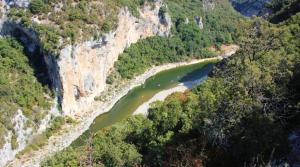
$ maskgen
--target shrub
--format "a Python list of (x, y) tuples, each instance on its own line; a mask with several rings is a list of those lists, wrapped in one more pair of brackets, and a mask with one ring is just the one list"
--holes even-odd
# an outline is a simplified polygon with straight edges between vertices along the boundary
[(43, 12), (44, 10), (45, 12), (45, 4), (43, 0), (32, 0), (29, 6), (30, 11), (34, 14), (38, 14)]
[(17, 137), (15, 133), (14, 132), (11, 138), (11, 143), (12, 149), (16, 149), (18, 146)]

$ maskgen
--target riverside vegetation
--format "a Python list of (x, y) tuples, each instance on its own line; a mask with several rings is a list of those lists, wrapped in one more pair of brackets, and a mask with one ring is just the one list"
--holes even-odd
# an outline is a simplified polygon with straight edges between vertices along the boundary
[[(236, 40), (241, 48), (234, 56), (218, 65), (208, 79), (202, 84), (191, 90), (184, 93), (174, 93), (164, 101), (155, 102), (150, 109), (148, 118), (140, 115), (132, 116), (121, 122), (101, 130), (96, 134), (91, 136), (84, 146), (76, 148), (70, 147), (50, 158), (41, 165), (44, 166), (245, 166), (266, 166), (267, 164), (278, 165), (288, 162), (288, 155), (292, 152), (289, 146), (288, 135), (299, 127), (300, 91), (299, 51), (300, 12), (277, 24), (273, 24), (259, 18), (240, 22), (238, 28), (245, 30)], [(129, 77), (140, 72), (136, 71), (128, 74), (121, 74), (122, 77)], [(117, 64), (123, 61), (121, 56)]]
[[(52, 54), (56, 55), (61, 48), (67, 44), (72, 44), (91, 39), (98, 38), (103, 34), (115, 28), (117, 21), (117, 16), (120, 8), (126, 5), (133, 15), (138, 16), (138, 7), (147, 2), (140, 0), (121, 0), (115, 1), (111, 0), (99, 2), (100, 1), (70, 1), (48, 0), (31, 0), (28, 8), (22, 8), (12, 5), (7, 14), (10, 22), (20, 23), (20, 26), (35, 31), (41, 46), (31, 53), (26, 46), (23, 46), (22, 40), (13, 37), (1, 38), (0, 45), (0, 66), (1, 70), (0, 79), (0, 111), (1, 115), (0, 120), (0, 148), (2, 148), (6, 141), (4, 137), (8, 135), (8, 131), (14, 132), (11, 138), (13, 149), (17, 148), (16, 135), (13, 120), (19, 108), (28, 120), (26, 123), (26, 128), (33, 128), (35, 132), (39, 128), (38, 125), (42, 122), (53, 104), (55, 93), (51, 86), (43, 56), (40, 52), (40, 48), (46, 54)], [(51, 121), (48, 128), (42, 133), (35, 136), (25, 149), (20, 154), (32, 149), (36, 149), (45, 144), (48, 138), (55, 133), (59, 132), (62, 125), (66, 123), (74, 123), (75, 121), (68, 117), (60, 117), (51, 116)], [(150, 0), (146, 3), (153, 3)]]
[[(154, 65), (160, 65), (165, 63), (182, 61), (190, 59), (194, 59), (205, 58), (215, 56), (214, 52), (209, 49), (209, 47), (214, 46), (218, 47), (222, 44), (229, 44), (233, 42), (242, 31), (238, 28), (239, 21), (243, 19), (237, 12), (235, 12), (227, 1), (221, 0), (214, 2), (214, 9), (204, 9), (205, 5), (202, 1), (187, 0), (180, 2), (182, 1), (167, 0), (165, 6), (160, 10), (169, 12), (172, 18), (174, 25), (172, 31), (172, 36), (167, 38), (155, 36), (142, 40), (125, 50), (124, 53), (119, 56), (119, 59), (115, 65), (117, 73), (112, 73), (108, 78), (108, 83), (113, 82), (115, 78), (120, 78), (118, 74), (120, 74), (122, 78), (127, 78), (129, 79), (137, 75), (142, 73)], [(203, 29), (200, 29), (199, 24), (196, 23), (195, 18), (202, 16), (204, 25)], [(163, 15), (164, 12), (159, 12)], [(166, 5), (168, 8), (164, 9)]]
[[(133, 15), (138, 16), (138, 7), (146, 2), (142, 0), (120, 0), (116, 1), (110, 0), (102, 2), (96, 1), (88, 1), (84, 0), (78, 1), (40, 0), (31, 0), (28, 8), (11, 7), (8, 14), (9, 21), (20, 23), (20, 26), (34, 30), (37, 34), (40, 41), (42, 49), (44, 53), (57, 54), (59, 50), (65, 45), (96, 38), (100, 38), (102, 34), (115, 28), (117, 21), (117, 15), (121, 7), (127, 6)], [(5, 137), (8, 131), (13, 131), (12, 140), (13, 149), (16, 149), (16, 134), (15, 134), (12, 121), (16, 114), (18, 109), (21, 109), (23, 114), (29, 119), (26, 124), (26, 127), (31, 127), (37, 129), (37, 125), (42, 121), (47, 114), (52, 104), (55, 94), (51, 87), (44, 61), (42, 56), (37, 49), (34, 53), (30, 53), (18, 40), (12, 37), (0, 38), (0, 67), (1, 71), (0, 78), (0, 140), (1, 138), (0, 147), (1, 149), (6, 142)], [(52, 119), (49, 127), (42, 134), (38, 135), (30, 145), (26, 147), (25, 151), (32, 148), (36, 148), (44, 144), (51, 135), (59, 130), (61, 125), (67, 123), (75, 122), (69, 118), (58, 117)], [(153, 3), (149, 0), (148, 3)]]
[[(213, 56), (209, 48), (213, 46), (217, 48), (222, 43), (238, 43), (242, 49), (233, 57), (219, 65), (208, 80), (193, 90), (183, 93), (176, 93), (167, 98), (164, 102), (153, 103), (148, 119), (141, 116), (134, 116), (103, 130), (91, 137), (84, 146), (77, 148), (70, 147), (45, 161), (41, 166), (135, 166), (139, 165), (158, 166), (195, 166), (199, 165), (208, 166), (239, 166), (245, 164), (253, 165), (257, 164), (264, 165), (268, 163), (278, 164), (286, 160), (285, 156), (290, 152), (287, 138), (290, 133), (298, 127), (299, 117), (299, 23), (300, 17), (297, 8), (293, 8), (299, 1), (295, 0), (273, 1), (269, 5), (275, 12), (269, 18), (275, 25), (259, 19), (250, 20), (242, 18), (238, 13), (234, 11), (226, 0), (220, 0), (213, 2), (209, 0), (166, 0), (165, 5), (160, 11), (161, 18), (166, 11), (172, 16), (173, 25), (172, 36), (167, 38), (153, 37), (142, 40), (128, 48), (120, 57), (115, 66), (116, 70), (108, 79), (108, 83), (113, 83), (117, 78), (130, 79), (154, 65), (191, 59)], [(20, 20), (22, 25), (28, 28), (32, 28), (38, 33), (43, 49), (54, 54), (65, 45), (87, 40), (92, 38), (97, 39), (104, 33), (115, 28), (118, 11), (122, 6), (127, 6), (134, 15), (138, 16), (137, 8), (147, 2), (143, 0), (106, 0), (101, 2), (81, 0), (77, 1), (70, 0), (62, 2), (58, 0), (32, 0), (29, 6), (29, 10), (20, 8), (11, 8), (9, 18), (13, 20)], [(3, 143), (6, 130), (12, 130), (11, 120), (18, 108), (33, 122), (41, 120), (44, 114), (38, 111), (49, 109), (53, 94), (45, 82), (40, 80), (33, 58), (26, 54), (22, 46), (14, 38), (1, 38), (0, 43), (0, 106), (0, 138)], [(38, 140), (49, 136), (58, 130), (61, 124), (71, 121), (58, 117)], [(201, 16), (203, 20), (203, 30), (195, 21), (195, 17)], [(12, 134), (12, 146), (16, 148), (16, 136)], [(32, 23), (32, 18), (38, 19), (41, 24)], [(0, 147), (4, 144), (0, 142)]]

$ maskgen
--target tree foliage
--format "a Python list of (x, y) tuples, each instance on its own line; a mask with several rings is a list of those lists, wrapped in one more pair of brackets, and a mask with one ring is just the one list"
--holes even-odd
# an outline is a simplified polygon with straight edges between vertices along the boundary
[[(215, 2), (216, 9), (205, 12), (203, 10), (202, 2), (187, 0), (180, 2), (169, 0), (166, 2), (168, 9), (164, 6), (159, 9), (161, 14), (167, 11), (171, 14), (174, 25), (171, 37), (166, 38), (160, 37), (152, 37), (141, 40), (124, 51), (124, 53), (120, 55), (118, 60), (115, 65), (116, 68), (123, 78), (131, 78), (142, 73), (147, 69), (154, 65), (159, 65), (165, 63), (183, 61), (188, 59), (203, 58), (215, 55), (207, 49), (211, 46), (232, 43), (234, 39), (238, 36), (238, 27), (241, 17), (230, 7), (228, 2), (219, 1)], [(203, 16), (204, 28), (200, 29), (195, 20), (197, 16)], [(190, 19), (189, 23), (186, 22), (186, 19)], [(180, 3), (183, 6), (179, 6)]]
[(11, 121), (18, 109), (22, 110), (24, 115), (25, 115), (31, 120), (35, 121), (39, 121), (43, 114), (42, 109), (46, 109), (49, 108), (49, 99), (45, 97), (49, 90), (40, 83), (35, 76), (33, 68), (29, 64), (28, 58), (23, 54), (23, 48), (15, 39), (7, 37), (9, 38), (1, 38), (0, 41), (0, 103), (0, 124), (3, 126), (0, 126), (1, 137), (5, 137), (4, 132), (7, 130), (12, 130), (13, 126), (14, 126)]
[[(131, 117), (101, 131), (93, 138), (93, 148), (96, 150), (93, 155), (93, 163), (108, 166), (133, 166), (137, 165), (156, 166), (263, 166), (267, 164), (278, 165), (282, 164), (290, 152), (288, 137), (291, 132), (299, 128), (300, 117), (299, 113), (300, 105), (300, 72), (299, 68), (300, 58), (299, 39), (300, 23), (300, 12), (287, 20), (276, 25), (267, 22), (258, 18), (240, 25), (242, 29), (247, 29), (246, 33), (239, 38), (240, 50), (233, 56), (219, 63), (208, 79), (200, 85), (187, 92), (172, 94), (163, 101), (159, 101), (152, 104), (147, 118), (140, 115)], [(52, 161), (64, 162), (66, 158), (61, 158), (59, 154), (66, 154), (68, 149), (44, 162), (46, 164)], [(182, 36), (178, 35), (178, 40), (183, 41), (186, 37), (188, 42), (194, 35), (189, 36), (189, 32), (194, 30), (184, 30)], [(138, 49), (133, 46), (138, 54)], [(80, 163), (80, 158), (75, 160)], [(79, 150), (83, 148), (75, 148)]]
[(45, 9), (45, 4), (43, 0), (32, 0), (30, 3), (29, 10), (30, 8), (30, 10), (33, 14), (37, 14), (43, 12)]

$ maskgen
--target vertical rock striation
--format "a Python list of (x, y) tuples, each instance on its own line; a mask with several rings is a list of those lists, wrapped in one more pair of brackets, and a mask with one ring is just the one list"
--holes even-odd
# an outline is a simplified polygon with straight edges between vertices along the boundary
[[(62, 110), (64, 115), (73, 116), (80, 116), (83, 110), (94, 101), (94, 97), (104, 90), (106, 83), (106, 78), (109, 72), (118, 58), (118, 55), (123, 52), (125, 48), (129, 47), (131, 44), (136, 42), (140, 39), (156, 35), (167, 36), (169, 35), (171, 26), (170, 18), (167, 14), (168, 23), (161, 23), (158, 13), (161, 3), (157, 2), (153, 8), (150, 6), (145, 6), (139, 10), (140, 14), (140, 18), (137, 18), (132, 15), (127, 8), (122, 8), (118, 16), (118, 26), (116, 30), (105, 35), (98, 41), (87, 41), (73, 46), (69, 45), (62, 49), (60, 53), (59, 59), (57, 62), (59, 70), (59, 78), (53, 79), (54, 80), (60, 79), (62, 84), (61, 90), (62, 100)], [(55, 78), (58, 75), (54, 75)]]
[[(89, 111), (85, 110), (94, 103), (94, 96), (98, 96), (104, 89), (106, 85), (106, 78), (118, 57), (127, 47), (141, 39), (155, 35), (166, 36), (170, 35), (171, 23), (171, 17), (166, 13), (163, 23), (158, 15), (162, 2), (158, 0), (154, 6), (146, 5), (143, 8), (139, 9), (140, 17), (138, 18), (132, 15), (127, 8), (122, 8), (119, 13), (118, 18), (118, 27), (113, 31), (106, 34), (99, 40), (92, 40), (83, 42), (73, 45), (67, 45), (61, 50), (58, 56), (43, 52), (38, 36), (33, 30), (24, 28), (19, 23), (9, 22), (6, 18), (5, 13), (9, 10), (10, 6), (28, 7), (29, 1), (23, 0), (14, 0), (6, 1), (2, 0), (0, 9), (3, 14), (0, 20), (1, 36), (10, 35), (19, 35), (21, 41), (29, 52), (39, 50), (47, 66), (48, 74), (52, 84), (57, 93), (52, 108), (47, 113), (45, 117), (33, 126), (26, 126), (34, 123), (23, 115), (22, 111), (18, 110), (12, 121), (14, 125), (13, 130), (7, 130), (3, 147), (0, 150), (0, 166), (4, 165), (15, 157), (16, 154), (25, 148), (27, 143), (37, 134), (42, 133), (49, 125), (51, 119), (61, 114), (73, 117), (80, 116)], [(61, 105), (62, 111), (58, 111), (58, 105)]]

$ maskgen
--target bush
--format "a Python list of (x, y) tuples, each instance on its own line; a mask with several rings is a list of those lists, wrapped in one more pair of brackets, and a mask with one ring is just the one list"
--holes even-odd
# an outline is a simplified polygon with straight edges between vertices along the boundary
[(159, 10), (159, 13), (158, 13), (161, 18), (164, 18), (165, 16), (166, 11), (167, 13), (167, 8), (165, 6), (161, 6)]
[[(66, 123), (66, 119), (64, 117), (58, 116), (59, 117), (55, 117), (52, 121), (50, 127), (45, 130), (45, 133), (47, 137), (48, 138), (54, 134), (55, 133), (56, 133), (61, 129), (62, 125), (64, 125)], [(68, 121), (70, 121), (69, 119)]]
[[(17, 41), (12, 38), (2, 38), (0, 41), (0, 82), (0, 119), (1, 125), (4, 125), (8, 130), (12, 130), (13, 126), (11, 121), (15, 114), (18, 109), (22, 110), (24, 115), (31, 120), (32, 120), (40, 114), (36, 110), (48, 109), (51, 106), (48, 100), (45, 96), (46, 92), (41, 83), (37, 79), (34, 74), (34, 69), (30, 65), (29, 61), (27, 57), (23, 52), (23, 48)], [(38, 106), (39, 108), (35, 107)]]
[(43, 0), (32, 0), (29, 6), (30, 11), (34, 14), (38, 14), (44, 12), (45, 10), (46, 5), (45, 4)]
[(18, 146), (17, 138), (16, 134), (13, 133), (11, 139), (11, 143), (12, 149), (16, 149)]

